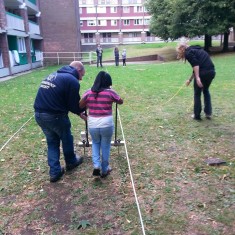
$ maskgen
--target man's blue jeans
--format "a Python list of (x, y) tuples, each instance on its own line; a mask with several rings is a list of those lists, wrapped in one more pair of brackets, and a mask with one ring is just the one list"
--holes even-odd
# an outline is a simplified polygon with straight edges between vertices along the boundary
[(196, 84), (196, 79), (194, 79), (194, 112), (195, 118), (200, 118), (201, 110), (202, 110), (201, 99), (201, 94), (203, 91), (204, 99), (204, 111), (206, 115), (211, 115), (212, 113), (212, 109), (211, 98), (209, 90), (211, 83), (215, 76), (215, 72), (213, 71), (207, 71), (209, 72), (201, 73), (200, 74), (201, 81), (203, 85), (203, 88), (198, 87), (197, 82)]
[(35, 119), (38, 124), (41, 128), (46, 137), (47, 144), (48, 148), (48, 164), (50, 168), (49, 173), (51, 177), (57, 176), (61, 172), (60, 157), (60, 140), (62, 143), (63, 152), (66, 165), (72, 164), (76, 164), (76, 156), (74, 152), (73, 137), (71, 133), (71, 123), (67, 114), (57, 114), (39, 113), (35, 112)]
[[(111, 141), (114, 127), (112, 126), (108, 127), (102, 128), (89, 128), (89, 131), (92, 138), (92, 153), (93, 167), (96, 168), (101, 168), (103, 174), (107, 173), (107, 172), (109, 168), (109, 159), (110, 155)], [(102, 151), (102, 157), (101, 159), (100, 155)]]

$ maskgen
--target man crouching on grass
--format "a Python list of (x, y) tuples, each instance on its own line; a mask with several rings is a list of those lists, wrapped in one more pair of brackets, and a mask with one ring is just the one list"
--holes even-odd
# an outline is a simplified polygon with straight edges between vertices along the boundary
[(79, 108), (80, 95), (79, 94), (80, 87), (79, 80), (81, 80), (85, 74), (85, 70), (83, 64), (78, 61), (74, 61), (68, 66), (64, 66), (56, 72), (49, 75), (46, 79), (42, 81), (37, 94), (34, 105), (35, 113), (35, 119), (37, 123), (41, 128), (46, 137), (48, 152), (47, 151), (48, 159), (48, 164), (50, 168), (49, 172), (50, 178), (50, 182), (57, 182), (64, 174), (64, 169), (60, 164), (60, 140), (62, 143), (63, 153), (66, 166), (66, 171), (71, 171), (83, 162), (83, 158), (75, 155), (74, 148), (73, 137), (71, 131), (71, 123), (67, 112), (71, 112), (78, 115), (83, 118), (82, 112), (85, 110)]

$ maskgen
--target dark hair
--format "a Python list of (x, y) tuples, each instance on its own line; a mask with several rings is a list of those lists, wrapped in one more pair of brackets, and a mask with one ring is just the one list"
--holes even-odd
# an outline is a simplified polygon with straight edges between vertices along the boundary
[(100, 92), (106, 89), (109, 89), (112, 84), (112, 80), (110, 75), (104, 71), (100, 71), (96, 77), (96, 78), (92, 87), (91, 90), (92, 91), (97, 93), (95, 97), (96, 99), (97, 97), (99, 92)]

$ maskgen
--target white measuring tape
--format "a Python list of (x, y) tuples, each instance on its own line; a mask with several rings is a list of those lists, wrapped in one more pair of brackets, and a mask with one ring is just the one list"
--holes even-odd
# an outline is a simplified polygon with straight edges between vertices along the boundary
[(143, 235), (145, 235), (145, 230), (143, 221), (141, 213), (139, 204), (138, 199), (135, 188), (134, 180), (133, 179), (131, 167), (130, 162), (128, 155), (128, 153), (126, 143), (123, 129), (120, 117), (119, 110), (117, 110), (118, 114), (119, 121), (120, 125), (123, 138), (124, 142), (125, 151), (126, 153), (126, 157), (128, 165), (131, 181), (134, 194), (137, 207), (138, 211), (141, 224)]
[(6, 142), (1, 148), (0, 151), (1, 152), (4, 148), (14, 137), (30, 120), (35, 116), (32, 116), (32, 117), (28, 119), (29, 120), (25, 122), (19, 129), (19, 130), (14, 133)]
[[(142, 230), (143, 235), (145, 235), (145, 230), (143, 221), (141, 212), (139, 204), (137, 195), (134, 182), (132, 172), (129, 158), (126, 144), (124, 133), (121, 120), (118, 108), (117, 111), (119, 121), (122, 134), (124, 143), (125, 150), (127, 162), (128, 164), (129, 172), (131, 180), (132, 186), (133, 191), (136, 203), (139, 216)], [(106, 67), (106, 71), (108, 74), (108, 71)]]

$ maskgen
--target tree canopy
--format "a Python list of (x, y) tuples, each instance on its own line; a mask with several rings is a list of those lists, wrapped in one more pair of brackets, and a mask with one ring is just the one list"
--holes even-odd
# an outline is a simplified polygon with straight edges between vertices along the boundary
[(148, 10), (152, 16), (150, 23), (150, 31), (154, 34), (160, 37), (164, 40), (174, 40), (182, 36), (192, 37), (204, 35), (217, 35), (221, 34), (228, 33), (230, 28), (235, 26), (235, 0), (147, 0), (146, 6)]

